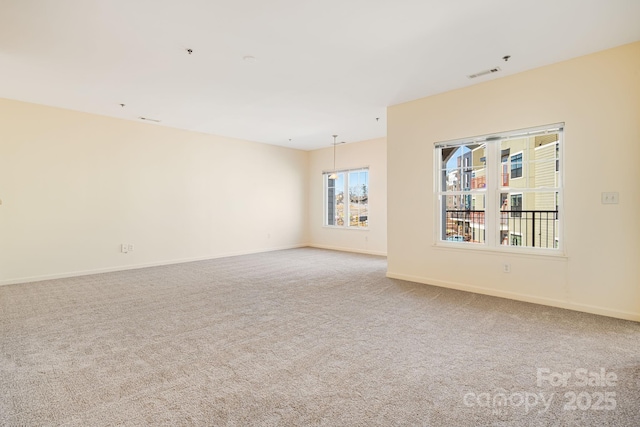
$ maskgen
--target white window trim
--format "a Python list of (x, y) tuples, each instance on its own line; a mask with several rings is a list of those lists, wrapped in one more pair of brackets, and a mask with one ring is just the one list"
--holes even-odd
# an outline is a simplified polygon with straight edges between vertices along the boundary
[[(434, 143), (433, 168), (434, 172), (433, 189), (433, 247), (445, 250), (475, 251), (529, 257), (547, 257), (551, 259), (567, 259), (566, 249), (567, 245), (564, 229), (564, 171), (565, 123), (557, 123), (548, 125), (446, 141)], [(442, 148), (449, 146), (456, 146), (464, 144), (479, 144), (483, 142), (492, 142), (486, 145), (485, 155), (487, 159), (500, 158), (499, 143), (492, 143), (498, 140), (514, 139), (519, 137), (540, 135), (561, 131), (557, 144), (559, 144), (559, 159), (560, 171), (554, 172), (558, 175), (558, 186), (553, 188), (516, 189), (523, 192), (558, 191), (558, 237), (559, 243), (557, 248), (540, 248), (505, 246), (500, 244), (499, 208), (489, 209), (485, 208), (485, 224), (491, 224), (486, 229), (484, 244), (465, 242), (454, 242), (439, 239), (442, 228), (441, 207), (440, 173)], [(447, 192), (447, 195), (468, 194), (481, 194), (485, 196), (485, 207), (496, 206), (499, 202), (500, 193), (509, 192), (511, 187), (501, 187), (500, 183), (494, 181), (499, 179), (503, 162), (497, 161), (485, 162), (486, 188), (482, 189), (463, 192)]]
[[(365, 231), (370, 231), (371, 223), (370, 215), (368, 213), (367, 226), (363, 227), (361, 226), (341, 225), (334, 225), (326, 224), (327, 202), (328, 196), (327, 192), (328, 188), (325, 184), (325, 175), (335, 173), (345, 173), (347, 176), (349, 172), (361, 171), (366, 170), (369, 174), (368, 186), (370, 191), (371, 175), (369, 166), (364, 166), (362, 167), (332, 170), (322, 170), (322, 177), (323, 199), (322, 226), (324, 228), (340, 230)], [(348, 195), (348, 177), (345, 181), (345, 190)], [(371, 210), (371, 205), (367, 202), (369, 213)], [(347, 224), (351, 223), (347, 220)]]

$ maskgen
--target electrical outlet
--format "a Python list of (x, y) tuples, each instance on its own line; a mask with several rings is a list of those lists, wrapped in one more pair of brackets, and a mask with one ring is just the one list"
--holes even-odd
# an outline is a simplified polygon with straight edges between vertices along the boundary
[(604, 204), (618, 204), (619, 202), (619, 193), (617, 192), (602, 192), (601, 195), (601, 203)]
[(134, 245), (132, 244), (128, 244), (128, 252), (130, 252), (134, 251)]
[(503, 263), (503, 273), (509, 273), (511, 272), (511, 268), (510, 263)]
[(121, 253), (128, 253), (129, 249), (129, 246), (126, 244), (121, 244)]

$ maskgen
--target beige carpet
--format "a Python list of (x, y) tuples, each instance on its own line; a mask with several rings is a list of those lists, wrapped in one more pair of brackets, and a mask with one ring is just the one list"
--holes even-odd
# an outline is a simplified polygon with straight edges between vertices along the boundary
[[(378, 425), (469, 426), (640, 426), (640, 324), (385, 278), (385, 258), (305, 248), (146, 269), (0, 287), (0, 426), (70, 425), (75, 426), (141, 425), (372, 426)], [(565, 372), (571, 373), (565, 384), (559, 374)]]

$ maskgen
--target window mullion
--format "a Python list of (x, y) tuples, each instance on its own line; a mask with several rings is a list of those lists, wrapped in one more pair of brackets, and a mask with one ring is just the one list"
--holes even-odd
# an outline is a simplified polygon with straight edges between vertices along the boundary
[(444, 240), (445, 236), (446, 222), (444, 210), (444, 204), (442, 201), (444, 194), (442, 186), (443, 173), (441, 169), (442, 161), (442, 150), (437, 148), (435, 157), (433, 167), (436, 172), (436, 176), (434, 180), (434, 192), (435, 196), (434, 205), (434, 220), (435, 230), (437, 230), (434, 241), (437, 242), (442, 239)]
[(350, 173), (345, 171), (344, 176), (343, 198), (344, 210), (344, 223), (346, 228), (351, 227), (351, 213), (350, 211), (351, 203), (349, 191), (349, 177)]
[(492, 247), (496, 245), (498, 230), (497, 225), (499, 221), (498, 205), (499, 195), (499, 185), (498, 176), (500, 176), (500, 168), (501, 168), (499, 143), (486, 143), (486, 185), (487, 189), (486, 193), (485, 212), (485, 238), (487, 246)]

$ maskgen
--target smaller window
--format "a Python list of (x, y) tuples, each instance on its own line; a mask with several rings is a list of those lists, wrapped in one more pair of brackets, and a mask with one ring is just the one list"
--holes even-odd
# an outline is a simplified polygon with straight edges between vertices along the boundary
[(522, 177), (522, 169), (523, 169), (522, 165), (523, 153), (519, 153), (512, 156), (511, 157), (511, 178), (518, 178)]
[(369, 172), (367, 168), (362, 169), (329, 172), (323, 173), (324, 185), (324, 226), (330, 226), (352, 228), (367, 228), (369, 223), (368, 203), (369, 197)]
[(514, 246), (522, 246), (522, 236), (521, 234), (511, 233), (511, 245)]
[(512, 194), (510, 197), (510, 201), (511, 205), (510, 209), (511, 213), (511, 217), (516, 218), (517, 218), (521, 217), (522, 213), (521, 214), (522, 208), (522, 194)]

